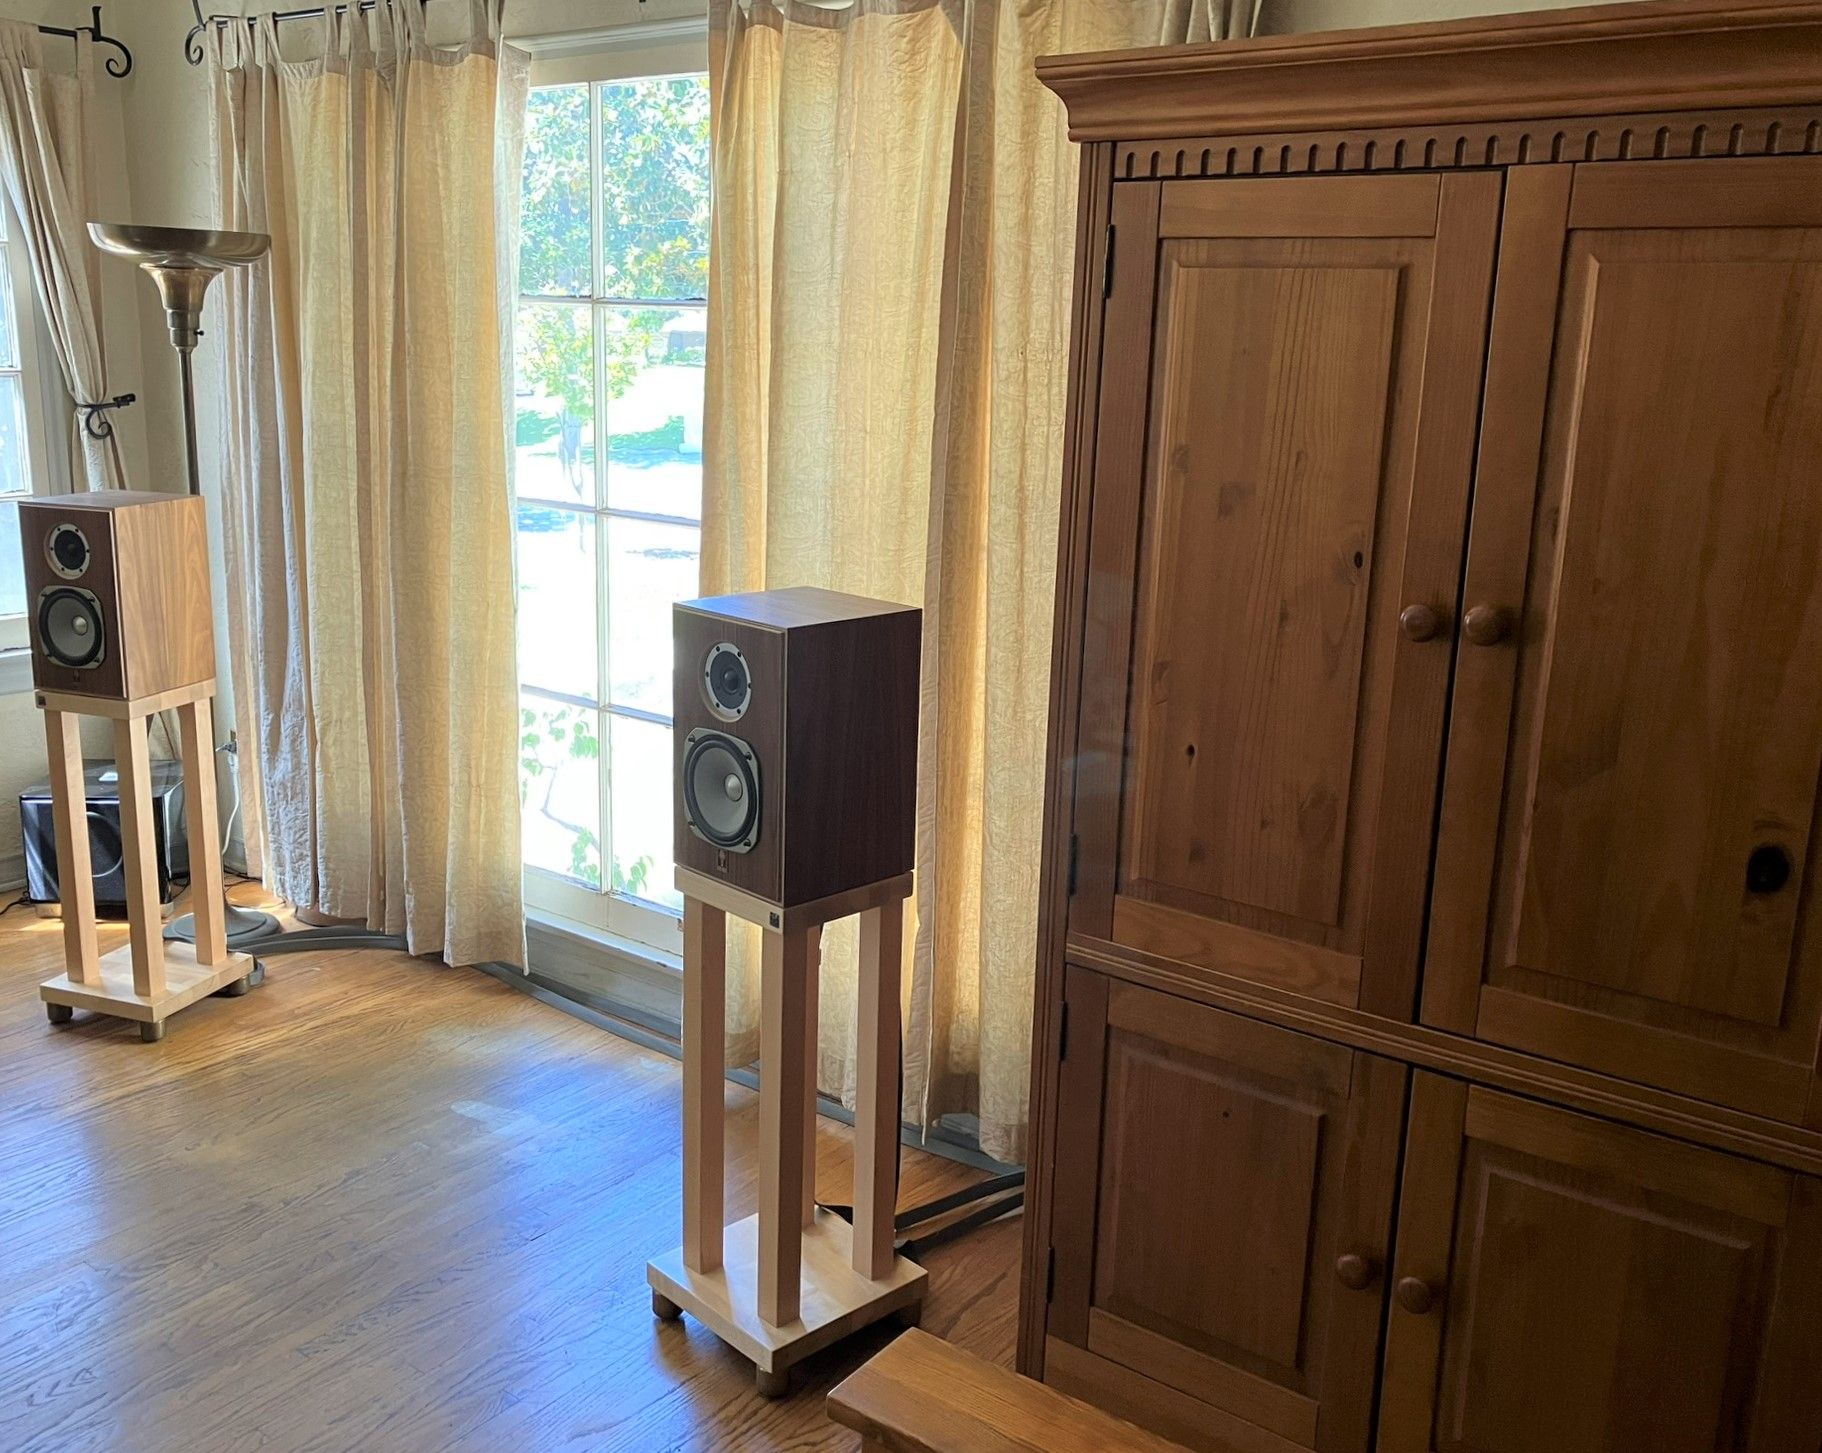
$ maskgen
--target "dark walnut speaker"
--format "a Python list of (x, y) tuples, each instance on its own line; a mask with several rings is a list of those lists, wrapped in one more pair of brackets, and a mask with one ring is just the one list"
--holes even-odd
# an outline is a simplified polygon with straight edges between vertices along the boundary
[(199, 497), (123, 491), (98, 491), (21, 501), (19, 517), (35, 683), (38, 690), (137, 702), (215, 678), (215, 670), (204, 501)]
[(675, 862), (781, 907), (795, 907), (909, 872), (913, 857), (921, 612), (913, 608), (810, 587), (682, 601), (674, 607)]

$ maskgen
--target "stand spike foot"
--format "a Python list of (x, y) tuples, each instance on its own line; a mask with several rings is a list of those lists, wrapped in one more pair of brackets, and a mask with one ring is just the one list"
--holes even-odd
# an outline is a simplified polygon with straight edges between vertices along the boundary
[(68, 1005), (55, 1003), (47, 1003), (45, 1007), (48, 1021), (53, 1025), (66, 1025), (72, 1021), (74, 1012), (72, 1007)]
[(140, 1022), (139, 1027), (139, 1036), (143, 1043), (156, 1043), (163, 1039), (165, 1032), (165, 1025), (163, 1021), (156, 1022)]
[(653, 1315), (660, 1320), (669, 1321), (679, 1320), (683, 1310), (674, 1302), (655, 1290), (651, 1294), (651, 1303)]
[(788, 1368), (770, 1371), (755, 1368), (755, 1384), (760, 1395), (769, 1399), (779, 1399), (788, 1395), (790, 1388), (790, 1373)]

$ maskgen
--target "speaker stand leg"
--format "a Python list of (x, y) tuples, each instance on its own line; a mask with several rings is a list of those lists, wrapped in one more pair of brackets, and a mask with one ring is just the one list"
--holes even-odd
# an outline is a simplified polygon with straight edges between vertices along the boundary
[(150, 808), (150, 766), (146, 717), (136, 716), (114, 721), (118, 784), (134, 990), (142, 997), (155, 999), (163, 995), (166, 987), (163, 943), (158, 930), (162, 920), (157, 895), (156, 857)]
[(683, 1262), (692, 1272), (711, 1273), (722, 1267), (724, 1236), (725, 1004), (726, 914), (700, 900), (684, 898), (683, 1099)]
[(44, 712), (51, 783), (53, 817), (66, 971), (71, 983), (93, 986), (101, 983), (84, 775), (80, 741), (80, 720), (76, 715), (47, 708)]
[(860, 916), (859, 975), (856, 1033), (857, 1051), (857, 1091), (855, 1123), (854, 1216), (851, 1263), (858, 1274), (874, 1282), (889, 1276), (894, 1266), (896, 1163), (899, 1132), (899, 987), (902, 957), (904, 906), (898, 902), (867, 909)]
[(804, 1087), (807, 1065), (805, 1008), (810, 935), (802, 929), (764, 931), (761, 994), (760, 1150), (761, 1165), (757, 1236), (757, 1311), (762, 1322), (778, 1329), (798, 1320), (801, 1306), (803, 1165), (805, 1134), (802, 1123), (807, 1101)]

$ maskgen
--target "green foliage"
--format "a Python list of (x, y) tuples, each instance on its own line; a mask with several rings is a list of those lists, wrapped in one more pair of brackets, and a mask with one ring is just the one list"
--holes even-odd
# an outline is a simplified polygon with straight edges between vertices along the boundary
[[(599, 94), (603, 185), (600, 203), (603, 286), (607, 297), (692, 299), (706, 297), (709, 212), (708, 96), (701, 81), (678, 78), (603, 86)], [(522, 207), (521, 290), (528, 295), (587, 297), (591, 292), (589, 140), (589, 86), (536, 87), (528, 100)], [(570, 420), (585, 420), (593, 414), (594, 364), (589, 309), (556, 304), (526, 306), (519, 317), (519, 372), (522, 383), (555, 399)], [(661, 348), (664, 326), (674, 314), (664, 309), (630, 309), (610, 314), (600, 362), (607, 399), (620, 398)]]
[[(526, 806), (535, 782), (544, 784), (540, 809), (571, 834), (568, 876), (597, 890), (602, 886), (601, 840), (587, 825), (567, 822), (556, 816), (551, 799), (557, 773), (563, 759), (598, 760), (600, 756), (599, 722), (594, 709), (554, 703), (540, 710), (521, 707), (520, 807)], [(616, 857), (610, 868), (610, 892), (646, 897), (654, 859), (647, 853), (626, 866)]]

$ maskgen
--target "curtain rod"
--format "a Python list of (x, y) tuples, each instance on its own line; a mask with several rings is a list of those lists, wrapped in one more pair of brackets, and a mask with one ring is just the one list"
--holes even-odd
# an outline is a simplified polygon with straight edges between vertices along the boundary
[[(185, 56), (190, 65), (200, 65), (205, 57), (200, 38), (208, 26), (224, 27), (240, 22), (252, 25), (260, 19), (260, 15), (241, 15), (203, 14), (200, 0), (191, 0), (196, 23), (186, 34), (184, 45)], [(322, 18), (331, 11), (346, 14), (352, 9), (360, 13), (372, 12), (382, 3), (390, 4), (393, 0), (350, 0), (350, 3), (323, 4), (305, 8), (270, 12), (270, 19), (277, 21)]]
[(104, 32), (102, 26), (102, 6), (96, 3), (92, 8), (91, 24), (67, 28), (41, 23), (35, 27), (41, 33), (73, 39), (82, 34), (90, 35), (96, 44), (110, 46), (119, 52), (118, 56), (107, 56), (104, 63), (107, 74), (121, 79), (131, 73), (133, 62), (132, 54), (124, 42)]

